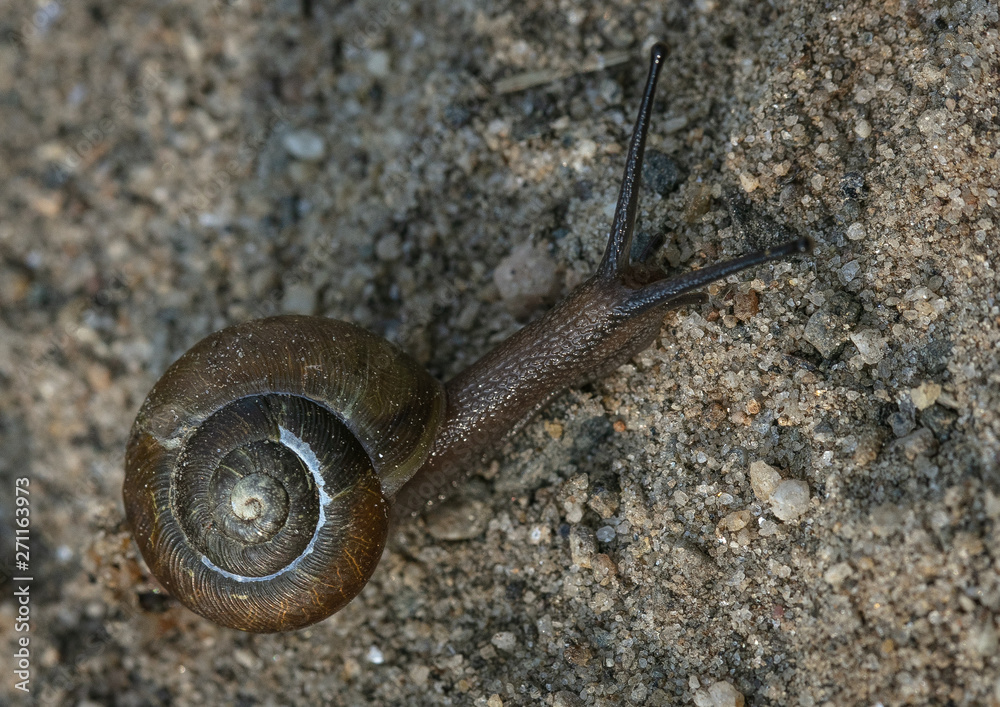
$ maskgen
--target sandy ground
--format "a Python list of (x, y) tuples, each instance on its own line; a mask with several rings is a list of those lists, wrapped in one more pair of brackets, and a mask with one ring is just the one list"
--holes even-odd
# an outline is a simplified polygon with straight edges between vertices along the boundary
[[(557, 2), (497, 3), (33, 2), (13, 0), (0, 8), (0, 520), (5, 576), (14, 575), (15, 479), (30, 479), (30, 632), (16, 632), (20, 581), (0, 582), (0, 702), (70, 705), (620, 705), (799, 705), (1000, 705), (1000, 303), (997, 298), (1000, 51), (996, 3)], [(563, 396), (522, 432), (449, 508), (394, 531), (379, 569), (363, 593), (336, 617), (294, 634), (258, 636), (215, 627), (159, 591), (123, 525), (122, 452), (135, 411), (164, 368), (199, 338), (225, 325), (272, 313), (299, 312), (351, 320), (402, 345), (442, 379), (452, 375), (519, 327), (520, 309), (493, 275), (525, 242), (559, 265), (547, 281), (562, 293), (594, 270), (602, 252), (651, 43), (658, 38), (671, 46), (648, 143), (680, 168), (680, 185), (641, 192), (640, 229), (668, 234), (663, 266), (679, 272), (746, 251), (755, 239), (732, 225), (725, 194), (741, 195), (750, 211), (817, 240), (814, 256), (759, 269), (712, 288), (712, 303), (670, 314), (655, 345), (605, 380)], [(760, 461), (808, 492), (808, 499), (771, 497)], [(15, 689), (16, 639), (30, 636), (30, 694)]]

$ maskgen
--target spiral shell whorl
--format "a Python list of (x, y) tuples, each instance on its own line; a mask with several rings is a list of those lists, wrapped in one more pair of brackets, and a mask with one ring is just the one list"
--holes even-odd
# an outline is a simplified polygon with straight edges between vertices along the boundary
[(346, 323), (315, 317), (276, 317), (227, 328), (204, 339), (171, 366), (147, 397), (132, 429), (126, 462), (125, 507), (136, 540), (151, 570), (169, 592), (193, 610), (225, 626), (261, 632), (291, 630), (325, 618), (351, 600), (367, 582), (384, 549), (391, 496), (426, 458), (444, 407), (441, 386), (402, 352), (378, 337)]

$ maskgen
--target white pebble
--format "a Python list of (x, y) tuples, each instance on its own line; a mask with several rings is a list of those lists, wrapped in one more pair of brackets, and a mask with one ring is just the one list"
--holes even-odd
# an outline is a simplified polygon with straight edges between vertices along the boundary
[(864, 226), (859, 222), (854, 222), (847, 228), (846, 235), (849, 240), (856, 241), (865, 238), (866, 234)]
[(796, 519), (808, 509), (810, 498), (808, 484), (801, 480), (793, 479), (781, 482), (770, 496), (771, 510), (776, 517), (784, 522)]
[(290, 154), (297, 159), (305, 161), (317, 161), (325, 155), (325, 142), (322, 137), (310, 130), (300, 130), (286, 134), (283, 138), (283, 145)]
[(558, 292), (558, 265), (544, 247), (537, 246), (529, 241), (513, 249), (510, 255), (500, 261), (494, 273), (494, 281), (507, 308), (516, 317), (523, 317), (538, 307)]
[(931, 382), (924, 382), (919, 387), (910, 389), (909, 394), (914, 405), (918, 410), (922, 411), (933, 405), (941, 395), (942, 389), (939, 384)]
[(492, 637), (491, 642), (497, 649), (507, 652), (512, 651), (516, 646), (517, 640), (512, 632), (503, 631), (497, 633)]
[(865, 364), (872, 365), (877, 364), (884, 356), (884, 352), (885, 340), (877, 330), (873, 329), (862, 329), (850, 334), (850, 338), (852, 342), (857, 348), (862, 359)]
[(366, 68), (372, 75), (380, 78), (384, 78), (388, 76), (390, 72), (390, 58), (387, 52), (380, 50), (372, 50), (368, 55), (366, 62)]
[(849, 563), (842, 562), (834, 565), (825, 572), (823, 576), (824, 580), (836, 589), (841, 585), (843, 581), (853, 574), (853, 569)]
[(750, 477), (752, 490), (757, 499), (763, 502), (767, 502), (781, 481), (781, 477), (779, 472), (765, 462), (759, 460), (754, 462), (750, 466)]
[(371, 663), (377, 665), (384, 663), (384, 655), (380, 649), (375, 646), (371, 646), (365, 658)]
[(693, 697), (694, 702), (697, 707), (743, 707), (745, 700), (744, 696), (728, 681), (720, 681), (713, 684), (706, 690), (698, 690)]
[(608, 526), (603, 526), (596, 531), (596, 538), (601, 542), (610, 542), (615, 538), (616, 534), (615, 528)]

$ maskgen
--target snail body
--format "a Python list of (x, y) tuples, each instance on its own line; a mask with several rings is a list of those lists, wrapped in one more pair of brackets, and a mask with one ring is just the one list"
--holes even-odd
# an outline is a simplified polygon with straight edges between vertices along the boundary
[(560, 392), (614, 369), (651, 344), (667, 310), (706, 300), (696, 289), (748, 267), (810, 250), (811, 240), (802, 238), (669, 279), (660, 269), (630, 259), (641, 165), (655, 85), (667, 48), (653, 46), (650, 70), (629, 153), (608, 246), (597, 272), (541, 318), (526, 326), (443, 386), (397, 347), (354, 325), (321, 317), (279, 316), (239, 324), (207, 336), (174, 363), (152, 389), (137, 415), (128, 443), (124, 492), (126, 516), (145, 561), (165, 589), (194, 611), (224, 626), (258, 632), (293, 630), (323, 619), (347, 604), (367, 583), (384, 549), (391, 515), (414, 514), (448, 494), (481, 460)]

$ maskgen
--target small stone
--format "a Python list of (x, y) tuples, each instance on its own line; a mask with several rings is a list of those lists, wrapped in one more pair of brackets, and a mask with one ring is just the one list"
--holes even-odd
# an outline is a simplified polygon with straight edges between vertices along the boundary
[(586, 646), (579, 644), (569, 644), (564, 651), (564, 658), (571, 664), (582, 667), (586, 667), (592, 658), (592, 653)]
[(896, 444), (899, 446), (908, 460), (914, 460), (919, 456), (924, 456), (928, 457), (932, 456), (936, 453), (938, 445), (937, 441), (933, 433), (927, 428), (922, 427), (912, 433), (898, 440)]
[(880, 428), (865, 431), (858, 434), (858, 441), (852, 459), (860, 467), (864, 467), (876, 459), (881, 450), (883, 445), (884, 435)]
[(558, 293), (559, 288), (557, 264), (544, 247), (534, 245), (529, 241), (517, 247), (497, 265), (493, 278), (506, 308), (516, 319), (522, 319), (554, 298)]
[(616, 536), (616, 531), (614, 527), (610, 526), (603, 526), (596, 531), (596, 537), (598, 541), (606, 543), (612, 541)]
[(860, 270), (860, 263), (856, 260), (851, 260), (838, 270), (838, 277), (845, 285), (851, 282), (856, 278), (858, 273)]
[(752, 463), (749, 468), (750, 473), (751, 487), (756, 498), (762, 502), (767, 502), (771, 497), (777, 487), (781, 482), (781, 476), (779, 472), (765, 462), (759, 460)]
[(863, 174), (859, 172), (848, 172), (842, 177), (840, 185), (841, 194), (848, 199), (857, 199), (863, 195), (865, 188), (865, 178)]
[(741, 173), (739, 177), (741, 185), (746, 193), (751, 193), (757, 189), (760, 185), (758, 178), (752, 174), (746, 173)]
[(369, 649), (366, 658), (369, 662), (375, 665), (380, 665), (384, 663), (384, 654), (379, 648), (373, 645)]
[(419, 687), (425, 686), (430, 674), (430, 668), (425, 665), (413, 665), (408, 672), (411, 680)]
[(729, 681), (720, 681), (713, 684), (706, 690), (698, 690), (692, 698), (697, 707), (743, 707), (745, 703), (745, 698)]
[(866, 232), (863, 225), (859, 222), (854, 222), (846, 229), (846, 235), (849, 240), (855, 241), (864, 239), (866, 235)]
[(983, 658), (991, 657), (997, 655), (998, 641), (997, 631), (989, 620), (980, 625), (971, 629), (965, 641), (965, 648), (974, 655)]
[(830, 358), (849, 337), (850, 330), (859, 317), (861, 309), (860, 303), (847, 293), (839, 292), (828, 299), (810, 318), (805, 327), (804, 338), (815, 347), (824, 358)]
[(864, 139), (868, 138), (871, 134), (872, 130), (871, 124), (865, 119), (861, 119), (855, 124), (854, 131), (859, 138)]
[(734, 308), (734, 316), (741, 321), (747, 321), (756, 315), (759, 310), (759, 297), (755, 290), (751, 289), (745, 294), (737, 294), (734, 298), (733, 306)]
[(850, 339), (854, 344), (858, 350), (862, 360), (865, 364), (872, 365), (876, 364), (884, 358), (884, 352), (885, 340), (877, 330), (873, 329), (861, 329), (850, 334)]
[(384, 236), (377, 241), (375, 248), (375, 253), (379, 260), (386, 262), (391, 262), (399, 259), (402, 254), (402, 240), (398, 234), (392, 233)]
[(901, 410), (901, 411), (894, 413), (889, 416), (889, 422), (894, 434), (897, 438), (902, 438), (911, 432), (916, 426), (912, 411)]
[(953, 411), (947, 409), (941, 405), (935, 404), (922, 411), (920, 418), (922, 425), (930, 429), (939, 440), (944, 439), (948, 436), (952, 427), (957, 419), (957, 414)]
[(582, 568), (590, 568), (593, 556), (596, 554), (596, 543), (594, 533), (590, 528), (583, 526), (575, 526), (571, 531), (569, 540), (571, 557), (572, 562)]
[(617, 566), (608, 554), (603, 553), (599, 553), (592, 559), (592, 568), (594, 573), (595, 579), (605, 585), (604, 579), (613, 576), (617, 573)]
[(292, 283), (285, 287), (282, 297), (281, 304), (281, 308), (283, 313), (313, 315), (316, 307), (316, 291), (309, 282), (304, 281)]
[(676, 189), (682, 180), (683, 175), (677, 163), (664, 153), (654, 149), (646, 151), (642, 171), (642, 182), (655, 192), (662, 196), (666, 196)]
[(781, 481), (770, 497), (771, 511), (778, 519), (786, 522), (796, 519), (808, 510), (810, 497), (808, 484), (804, 481), (796, 479)]
[(948, 120), (948, 111), (943, 108), (938, 109), (931, 109), (924, 112), (917, 118), (916, 124), (920, 132), (925, 135), (937, 135), (944, 134), (945, 130), (945, 125)]
[(853, 569), (849, 563), (845, 562), (841, 562), (833, 566), (825, 572), (823, 576), (825, 581), (831, 585), (835, 589), (839, 588), (843, 581), (853, 574)]
[(777, 534), (779, 529), (776, 523), (767, 519), (761, 518), (759, 524), (759, 533), (761, 537), (769, 537)]
[(427, 522), (427, 529), (430, 535), (436, 539), (449, 541), (468, 540), (479, 536), (486, 528), (488, 516), (483, 503), (479, 501), (466, 499), (459, 496), (449, 499), (428, 515)]
[(582, 703), (579, 697), (575, 694), (567, 690), (563, 690), (555, 693), (553, 700), (553, 707), (579, 707)]
[(491, 642), (497, 649), (505, 652), (509, 652), (513, 651), (517, 644), (517, 640), (514, 634), (508, 631), (497, 632), (492, 638)]
[(719, 523), (719, 528), (725, 531), (735, 532), (743, 529), (752, 521), (752, 513), (745, 509), (727, 514)]
[(616, 494), (603, 488), (598, 487), (592, 492), (587, 505), (601, 516), (605, 520), (612, 517), (619, 507), (619, 501)]
[(287, 133), (283, 138), (283, 145), (290, 154), (297, 159), (309, 162), (319, 161), (325, 155), (325, 142), (323, 138), (311, 130), (304, 129)]
[(917, 410), (922, 411), (934, 405), (943, 390), (939, 384), (931, 382), (924, 382), (919, 387), (910, 389), (910, 397)]
[(380, 78), (384, 78), (388, 76), (390, 72), (390, 58), (388, 52), (381, 50), (373, 50), (368, 53), (366, 61), (366, 69), (374, 76)]

